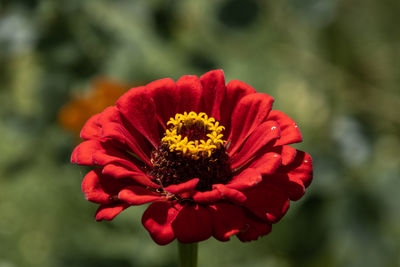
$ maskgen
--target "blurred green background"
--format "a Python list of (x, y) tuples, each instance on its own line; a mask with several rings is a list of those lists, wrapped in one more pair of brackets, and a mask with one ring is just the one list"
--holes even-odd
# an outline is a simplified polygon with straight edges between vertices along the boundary
[(400, 0), (287, 0), (281, 1), (241, 0), (197, 0), (175, 1), (171, 0), (109, 1), (1, 0), (0, 8), (0, 267), (33, 266), (49, 267), (58, 266), (177, 266), (176, 243), (161, 247), (155, 244), (139, 222), (145, 207), (129, 208), (111, 222), (96, 223), (93, 216), (97, 206), (86, 201), (79, 187), (86, 169), (69, 163), (70, 154), (76, 143), (76, 135), (61, 126), (58, 119), (59, 109), (78, 95), (88, 92), (94, 79), (102, 75), (126, 83), (146, 82), (165, 77), (176, 79), (185, 74), (202, 74), (211, 69), (224, 68), (227, 80), (238, 79), (275, 98), (274, 108), (284, 111), (297, 122), (304, 136), (304, 143), (295, 146), (312, 154), (315, 168), (314, 180), (303, 199), (292, 204), (288, 213), (273, 229), (271, 234), (255, 242), (243, 243), (234, 238), (226, 244), (210, 239), (200, 244), (200, 266), (352, 266), (400, 266), (400, 35), (399, 26)]

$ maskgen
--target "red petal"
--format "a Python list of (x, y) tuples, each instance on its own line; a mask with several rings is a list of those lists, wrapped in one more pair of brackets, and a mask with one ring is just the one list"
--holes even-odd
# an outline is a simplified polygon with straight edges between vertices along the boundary
[(295, 158), (293, 162), (287, 166), (283, 167), (279, 172), (283, 172), (287, 174), (290, 178), (294, 180), (297, 179), (302, 181), (305, 187), (309, 186), (311, 182), (313, 177), (312, 160), (310, 156), (306, 153), (302, 151), (297, 150), (297, 153)]
[(199, 179), (197, 177), (186, 182), (180, 184), (167, 186), (165, 189), (168, 192), (175, 194), (177, 194), (185, 192), (194, 190), (197, 185), (197, 184), (199, 181)]
[(200, 79), (203, 89), (203, 100), (204, 100), (203, 104), (204, 112), (210, 116), (215, 118), (216, 120), (220, 120), (220, 106), (223, 99), (225, 95), (226, 90), (225, 85), (225, 80), (223, 70), (213, 70), (215, 71), (210, 71), (200, 77)]
[(222, 198), (222, 194), (219, 190), (215, 189), (214, 190), (202, 192), (196, 192), (192, 197), (195, 202), (205, 204), (214, 203), (218, 201)]
[(256, 90), (248, 85), (240, 81), (236, 80), (233, 80), (226, 85), (226, 94), (221, 106), (221, 118), (220, 122), (225, 128), (226, 136), (229, 136), (230, 131), (231, 117), (233, 110), (237, 105), (241, 98), (247, 95), (256, 93)]
[(92, 202), (99, 203), (109, 203), (110, 201), (110, 194), (106, 193), (104, 190), (99, 177), (98, 172), (99, 171), (89, 171), (91, 172), (87, 173), (82, 183), (82, 190), (87, 200)]
[(297, 150), (290, 146), (287, 146), (286, 145), (282, 146), (281, 154), (282, 156), (282, 165), (287, 165), (291, 163), (295, 159), (297, 152)]
[(97, 221), (106, 220), (111, 220), (121, 212), (128, 207), (129, 207), (129, 205), (121, 203), (117, 203), (119, 204), (113, 204), (101, 205), (96, 212), (96, 214), (95, 218)]
[(159, 142), (160, 140), (156, 115), (156, 107), (154, 101), (149, 94), (145, 87), (136, 87), (138, 88), (133, 88), (123, 95), (117, 102), (117, 106), (120, 111), (127, 120), (154, 146), (152, 147), (158, 147)]
[(279, 125), (275, 122), (271, 121), (267, 121), (258, 126), (245, 142), (240, 152), (232, 155), (232, 150), (230, 153), (232, 160), (232, 169), (236, 169), (245, 164), (252, 158), (255, 156), (258, 150), (267, 144), (275, 140), (280, 137)]
[(272, 106), (273, 102), (273, 98), (265, 94), (257, 93), (245, 96), (241, 99), (235, 108), (232, 115), (231, 135), (229, 139), (231, 143), (229, 148), (229, 152), (231, 155), (237, 151), (248, 136), (264, 121), (268, 114)]
[(202, 86), (198, 78), (199, 77), (186, 75), (181, 77), (176, 84), (178, 88), (180, 95), (180, 104), (178, 109), (178, 113), (188, 112), (192, 111), (197, 112), (201, 111), (201, 101), (203, 90)]
[(93, 160), (93, 153), (99, 150), (103, 149), (99, 141), (95, 140), (91, 140), (83, 142), (76, 147), (72, 153), (71, 158), (71, 162), (74, 163), (82, 165), (94, 165)]
[(158, 185), (151, 181), (149, 177), (142, 172), (141, 170), (133, 171), (126, 168), (125, 167), (114, 164), (108, 164), (103, 168), (102, 172), (104, 175), (108, 175), (113, 177), (114, 178), (118, 179), (125, 178), (129, 178), (133, 180), (133, 181), (142, 185), (145, 186), (153, 188), (159, 188), (159, 185)]
[(288, 195), (279, 188), (275, 186), (268, 184), (261, 184), (257, 187), (249, 190), (245, 192), (247, 199), (245, 205), (249, 210), (262, 219), (266, 219), (271, 222), (275, 223), (280, 220), (287, 211), (289, 207), (289, 200)]
[(254, 159), (251, 163), (248, 168), (253, 168), (260, 172), (263, 175), (270, 175), (276, 172), (276, 171), (279, 167), (281, 164), (281, 156), (277, 153), (273, 152), (269, 152), (264, 154), (259, 157)]
[(178, 204), (173, 204), (170, 202), (155, 202), (150, 205), (146, 210), (143, 215), (142, 219), (142, 223), (149, 232), (152, 238), (157, 244), (161, 245), (165, 245), (171, 242), (175, 239), (174, 231), (171, 224), (175, 219), (182, 207)]
[(234, 203), (241, 204), (245, 202), (247, 198), (246, 197), (243, 193), (235, 189), (229, 188), (226, 186), (222, 184), (214, 184), (212, 189), (216, 189), (221, 192), (222, 195), (224, 199), (228, 200)]
[(114, 179), (110, 176), (104, 175), (101, 173), (101, 169), (96, 169), (89, 172), (85, 177), (82, 183), (82, 190), (88, 200), (96, 203), (100, 203), (104, 204), (113, 202), (115, 200), (111, 199), (118, 194), (120, 190), (128, 186), (134, 185), (132, 181), (124, 179), (120, 179), (118, 180)]
[(108, 138), (119, 141), (120, 142), (127, 145), (134, 154), (135, 154), (143, 161), (148, 165), (151, 166), (151, 164), (149, 158), (143, 150), (141, 144), (137, 142), (137, 141), (121, 124), (117, 123), (110, 122), (102, 126), (101, 135), (104, 138)]
[(172, 79), (167, 78), (155, 81), (146, 85), (146, 90), (148, 90), (151, 97), (154, 99), (158, 115), (162, 120), (164, 124), (171, 118), (169, 117), (174, 117), (177, 112), (178, 107), (180, 102), (180, 96), (179, 92), (175, 83)]
[(285, 114), (282, 112), (276, 110), (272, 110), (269, 115), (267, 119), (275, 121), (280, 125), (281, 135), (280, 139), (275, 143), (276, 146), (288, 144), (301, 142), (302, 141), (302, 137), (297, 125), (294, 121)]
[(260, 220), (252, 216), (249, 215), (245, 217), (245, 223), (247, 227), (247, 229), (239, 233), (237, 236), (242, 242), (246, 242), (256, 240), (258, 239), (258, 237), (266, 235), (270, 233), (272, 228), (271, 224)]
[(233, 178), (226, 186), (226, 187), (235, 189), (241, 191), (255, 186), (262, 181), (262, 176), (260, 172), (255, 169), (249, 168), (243, 171), (238, 175), (234, 177)]
[(97, 123), (97, 121), (101, 114), (97, 114), (88, 119), (88, 120), (83, 127), (80, 133), (80, 137), (85, 140), (100, 138), (100, 127)]
[(265, 176), (264, 178), (264, 182), (266, 186), (268, 186), (267, 184), (275, 186), (281, 188), (281, 190), (287, 192), (288, 195), (290, 199), (295, 201), (299, 199), (303, 196), (305, 192), (305, 188), (301, 180), (299, 179), (289, 177), (288, 175), (283, 173), (278, 173), (280, 174), (275, 174), (271, 176)]
[(161, 196), (142, 187), (138, 186), (129, 186), (119, 192), (118, 197), (119, 200), (126, 202), (131, 205), (140, 205), (158, 200), (161, 200)]
[(245, 227), (244, 221), (245, 221), (244, 213), (242, 207), (236, 206), (226, 203), (217, 203), (213, 208), (211, 213), (212, 217), (213, 225), (213, 235), (217, 240), (222, 241), (228, 241), (230, 238), (230, 236), (236, 234)]
[(176, 237), (180, 242), (184, 243), (188, 243), (199, 242), (208, 239), (212, 234), (212, 223), (209, 208), (199, 205), (185, 204), (175, 219), (172, 224)]

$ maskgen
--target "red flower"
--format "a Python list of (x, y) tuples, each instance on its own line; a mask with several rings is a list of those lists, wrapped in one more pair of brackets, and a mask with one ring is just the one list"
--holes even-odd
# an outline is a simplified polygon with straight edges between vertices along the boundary
[(74, 149), (71, 162), (98, 167), (86, 175), (81, 186), (87, 200), (100, 204), (96, 214), (96, 220), (110, 220), (130, 206), (152, 202), (143, 215), (142, 222), (156, 243), (165, 245), (177, 238), (180, 242), (187, 243), (202, 241), (212, 236), (221, 241), (228, 241), (231, 235), (236, 235), (242, 241), (254, 240), (271, 232), (271, 225), (279, 221), (289, 208), (289, 201), (301, 198), (312, 179), (312, 163), (309, 155), (286, 145), (303, 141), (296, 123), (282, 112), (271, 110), (273, 98), (265, 94), (258, 93), (250, 86), (235, 79), (226, 85), (222, 70), (205, 73), (200, 79), (195, 76), (184, 76), (175, 83), (172, 79), (162, 79), (141, 87), (131, 89), (118, 100), (115, 106), (110, 107), (89, 119), (81, 131), (81, 137), (86, 140)]

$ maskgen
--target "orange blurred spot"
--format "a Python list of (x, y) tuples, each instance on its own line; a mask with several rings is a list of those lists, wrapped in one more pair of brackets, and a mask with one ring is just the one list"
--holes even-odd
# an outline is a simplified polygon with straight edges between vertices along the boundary
[(58, 117), (58, 121), (61, 126), (79, 137), (79, 134), (86, 121), (92, 116), (102, 111), (107, 107), (115, 104), (119, 97), (131, 87), (128, 85), (117, 82), (108, 78), (99, 78), (95, 79), (89, 92), (87, 95), (81, 95), (74, 98), (67, 103), (59, 110)]

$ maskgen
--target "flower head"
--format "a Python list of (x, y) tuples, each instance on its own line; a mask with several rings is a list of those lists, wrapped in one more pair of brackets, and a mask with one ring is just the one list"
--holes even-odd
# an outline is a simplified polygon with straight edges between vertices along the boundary
[(296, 123), (281, 111), (271, 110), (273, 98), (265, 94), (258, 93), (247, 84), (234, 80), (225, 85), (223, 71), (210, 71), (199, 78), (195, 76), (184, 76), (176, 82), (170, 79), (162, 79), (141, 87), (133, 88), (118, 99), (117, 104), (88, 119), (80, 134), (85, 141), (75, 148), (71, 159), (73, 163), (98, 167), (86, 175), (81, 186), (87, 200), (100, 204), (96, 214), (96, 220), (111, 220), (122, 211), (131, 206), (151, 203), (143, 214), (142, 222), (155, 242), (161, 245), (168, 244), (176, 238), (183, 243), (199, 242), (212, 236), (221, 241), (227, 241), (234, 234), (242, 241), (251, 241), (271, 232), (271, 225), (279, 221), (288, 210), (290, 201), (301, 198), (312, 179), (312, 163), (309, 155), (287, 145), (292, 143), (301, 142), (302, 138)]

